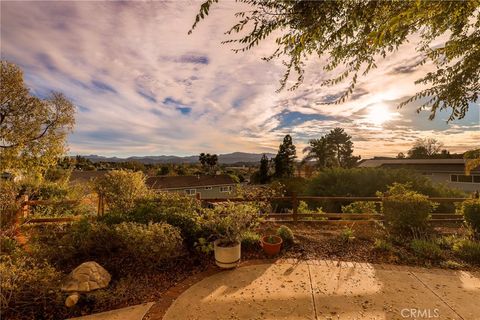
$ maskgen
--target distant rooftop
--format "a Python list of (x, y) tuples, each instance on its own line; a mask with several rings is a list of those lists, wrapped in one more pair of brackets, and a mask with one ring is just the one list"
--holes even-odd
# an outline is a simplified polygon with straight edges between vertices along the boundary
[(384, 165), (391, 165), (389, 164), (398, 165), (439, 165), (443, 165), (441, 164), (450, 165), (465, 165), (465, 159), (392, 159), (390, 160), (366, 160), (359, 165), (359, 167), (378, 167)]
[(154, 189), (171, 189), (191, 187), (219, 186), (224, 185), (234, 185), (235, 181), (231, 177), (227, 175), (201, 175), (197, 176), (156, 176), (147, 178), (146, 184), (149, 188)]

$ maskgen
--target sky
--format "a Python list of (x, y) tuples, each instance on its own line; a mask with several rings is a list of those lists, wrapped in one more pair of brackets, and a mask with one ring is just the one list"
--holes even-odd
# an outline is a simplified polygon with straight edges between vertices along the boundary
[(292, 134), (299, 158), (309, 139), (318, 138), (338, 126), (352, 136), (355, 154), (367, 158), (375, 156), (390, 156), (407, 151), (417, 138), (434, 138), (441, 141), (452, 152), (460, 152), (480, 146), (479, 104), (472, 104), (466, 118), (447, 123), (448, 113), (439, 113), (433, 121), (428, 120), (429, 112), (416, 113), (417, 105), (413, 104), (397, 110), (397, 104), (423, 88), (413, 82), (432, 69), (430, 64), (414, 67), (419, 58), (415, 50), (415, 40), (401, 46), (395, 54), (378, 61), (378, 68), (359, 80), (351, 98), (340, 105), (324, 105), (340, 94), (346, 84), (333, 87), (321, 87), (320, 82), (335, 75), (322, 71), (323, 61), (313, 57), (307, 61), (305, 81), (297, 90), (276, 92), (285, 69), (280, 61), (263, 62), (262, 58), (275, 50), (274, 39), (268, 39), (254, 50), (244, 53), (234, 53), (231, 46), (219, 43), (229, 38), (223, 33), (236, 22), (234, 13), (243, 8), (232, 1), (224, 1), (212, 9), (208, 18), (200, 24), (191, 35), (187, 35), (201, 1), (123, 2), (91, 1), (20, 2), (1, 1), (1, 58), (18, 64), (24, 71), (25, 81), (33, 94), (44, 97), (52, 91), (62, 91), (77, 107), (75, 130), (68, 138), (69, 153), (125, 157), (135, 155), (193, 155), (202, 152), (218, 153), (243, 152), (276, 152), (285, 134)]

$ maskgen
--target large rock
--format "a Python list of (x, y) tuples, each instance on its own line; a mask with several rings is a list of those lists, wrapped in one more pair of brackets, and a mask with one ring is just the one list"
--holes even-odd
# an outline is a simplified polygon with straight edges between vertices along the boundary
[(62, 291), (69, 292), (86, 292), (107, 287), (111, 279), (111, 275), (101, 266), (97, 263), (93, 261), (89, 261), (81, 264), (70, 273), (67, 277), (61, 288)]

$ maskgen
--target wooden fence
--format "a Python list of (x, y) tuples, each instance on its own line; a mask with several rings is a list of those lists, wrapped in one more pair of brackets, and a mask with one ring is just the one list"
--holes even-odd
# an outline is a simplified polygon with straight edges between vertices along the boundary
[[(341, 197), (337, 196), (329, 197), (301, 196), (292, 195), (294, 196), (282, 197), (259, 198), (249, 199), (242, 198), (220, 199), (199, 199), (204, 205), (214, 205), (223, 202), (249, 202), (268, 201), (266, 202), (279, 201), (288, 203), (292, 206), (290, 212), (284, 213), (273, 212), (269, 213), (264, 216), (268, 221), (289, 222), (304, 222), (317, 224), (338, 225), (365, 224), (374, 224), (383, 220), (383, 214), (361, 214), (339, 213), (299, 213), (298, 210), (300, 201), (323, 201), (346, 202), (362, 201), (377, 202), (382, 202), (382, 197)], [(52, 206), (68, 204), (73, 205), (81, 203), (81, 200), (61, 201), (29, 200), (27, 198), (22, 202), (19, 214), (28, 223), (59, 223), (76, 221), (82, 218), (81, 216), (46, 218), (39, 218), (31, 217), (29, 207), (37, 205), (50, 205)], [(463, 216), (453, 213), (433, 213), (430, 222), (434, 225), (461, 225), (463, 222)], [(463, 202), (467, 198), (435, 198), (433, 197), (428, 200), (438, 203), (448, 203)], [(105, 209), (104, 198), (100, 196), (98, 197), (97, 215), (103, 215)]]

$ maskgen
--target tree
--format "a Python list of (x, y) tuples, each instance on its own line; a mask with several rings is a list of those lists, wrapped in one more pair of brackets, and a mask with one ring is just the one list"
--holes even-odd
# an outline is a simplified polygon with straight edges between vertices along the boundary
[(260, 167), (258, 173), (258, 180), (260, 184), (266, 184), (269, 180), (270, 179), (269, 172), (269, 160), (265, 153), (263, 155), (260, 161)]
[(337, 165), (343, 168), (350, 168), (355, 167), (361, 156), (353, 156), (353, 143), (351, 140), (351, 136), (344, 132), (344, 129), (340, 128), (335, 128), (326, 135), (326, 139), (328, 144), (332, 150)]
[(465, 167), (465, 173), (470, 176), (471, 171), (480, 166), (480, 149), (474, 149), (468, 151), (464, 153), (464, 159), (466, 160)]
[(296, 148), (293, 144), (291, 136), (287, 134), (284, 138), (282, 143), (279, 148), (278, 152), (274, 159), (275, 177), (279, 178), (283, 178), (292, 177), (294, 174), (294, 164), (296, 157)]
[(326, 137), (323, 136), (319, 139), (313, 139), (309, 141), (309, 145), (302, 151), (307, 154), (303, 160), (304, 162), (312, 160), (315, 160), (317, 168), (321, 169), (335, 166), (334, 165), (334, 160), (335, 156), (333, 151)]
[(136, 201), (149, 195), (150, 191), (145, 184), (146, 176), (141, 172), (132, 172), (124, 170), (115, 170), (107, 173), (94, 181), (94, 190), (100, 195), (104, 196), (108, 207), (108, 211), (112, 213), (123, 214), (134, 208)]
[(206, 153), (201, 153), (199, 156), (199, 160), (205, 172), (210, 173), (208, 174), (213, 174), (216, 166), (217, 166), (218, 162), (218, 156), (215, 154), (210, 155), (209, 153), (205, 154)]
[[(373, 0), (355, 1), (341, 0), (319, 1), (291, 0), (238, 0), (248, 5), (250, 9), (236, 13), (237, 22), (225, 33), (231, 36), (239, 34), (239, 38), (232, 38), (222, 43), (232, 43), (241, 45), (233, 52), (245, 52), (255, 47), (271, 35), (275, 36), (276, 50), (263, 60), (283, 59), (286, 70), (280, 81), (280, 90), (286, 87), (288, 80), (296, 74), (296, 82), (290, 89), (295, 89), (304, 81), (304, 62), (314, 55), (326, 61), (322, 68), (327, 72), (341, 70), (340, 74), (323, 81), (322, 85), (334, 85), (348, 80), (348, 88), (334, 103), (341, 103), (353, 93), (358, 77), (366, 74), (375, 67), (378, 60), (394, 53), (402, 44), (412, 40), (411, 34), (418, 38), (416, 49), (419, 62), (405, 67), (412, 68), (430, 61), (435, 65), (436, 69), (415, 82), (430, 86), (402, 102), (400, 106), (419, 99), (421, 104), (420, 109), (430, 108), (430, 119), (434, 118), (438, 110), (446, 109), (450, 111), (450, 120), (463, 118), (468, 110), (469, 104), (477, 101), (480, 90), (480, 66), (479, 62), (480, 27), (479, 4), (478, 0), (452, 1), (381, 1)], [(208, 15), (210, 7), (219, 0), (207, 0), (202, 4), (189, 33), (191, 33), (198, 23)], [(448, 38), (443, 44), (434, 43), (441, 37)]]
[(439, 153), (443, 146), (443, 144), (435, 139), (431, 138), (420, 138), (416, 140), (413, 146), (408, 152), (408, 157), (412, 159), (425, 159), (432, 158), (436, 157)]
[(353, 144), (349, 135), (344, 132), (344, 129), (340, 128), (335, 128), (326, 135), (321, 137), (320, 139), (313, 139), (309, 141), (310, 146), (306, 147), (303, 151), (304, 153), (308, 152), (303, 161), (316, 160), (317, 168), (321, 169), (335, 167), (351, 168), (355, 167), (361, 156), (353, 156)]
[(50, 96), (43, 100), (31, 95), (23, 80), (23, 74), (19, 67), (12, 63), (1, 60), (0, 116), (0, 170), (23, 171), (42, 173), (49, 167), (55, 164), (65, 152), (66, 136), (73, 129), (75, 106), (62, 93), (52, 92)]
[(405, 154), (402, 152), (400, 152), (398, 153), (396, 158), (399, 159), (405, 159)]

